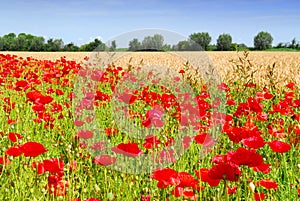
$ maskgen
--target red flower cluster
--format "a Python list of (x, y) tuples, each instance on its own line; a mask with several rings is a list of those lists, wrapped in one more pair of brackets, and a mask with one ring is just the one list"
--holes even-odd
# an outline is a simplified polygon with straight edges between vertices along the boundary
[(46, 152), (47, 152), (47, 150), (41, 143), (35, 142), (26, 142), (26, 143), (22, 145), (18, 145), (8, 148), (5, 152), (5, 154), (16, 157), (16, 156), (20, 156), (20, 155), (24, 154), (24, 156), (29, 157), (37, 157), (37, 156)]
[(52, 194), (56, 196), (64, 196), (68, 187), (68, 182), (64, 180), (63, 181), (64, 171), (64, 162), (59, 159), (56, 158), (52, 158), (47, 160), (43, 160), (43, 162), (33, 162), (32, 167), (36, 169), (38, 174), (42, 174), (48, 171), (50, 174), (48, 177), (48, 183), (46, 186), (46, 188), (50, 194)]
[(198, 191), (203, 190), (199, 184), (198, 180), (196, 180), (193, 176), (186, 172), (178, 172), (172, 169), (168, 168), (161, 168), (163, 169), (158, 169), (153, 172), (151, 176), (151, 178), (152, 178), (158, 181), (157, 186), (160, 188), (167, 188), (170, 186), (175, 186), (175, 188), (172, 192), (173, 195), (177, 197), (184, 197), (185, 199), (196, 200), (197, 200), (198, 196), (196, 195), (194, 191)]
[(128, 142), (130, 143), (122, 143), (112, 148), (112, 152), (113, 151), (116, 153), (121, 154), (125, 156), (132, 157), (136, 157), (142, 154), (143, 153), (142, 150), (139, 149), (138, 144), (133, 142)]

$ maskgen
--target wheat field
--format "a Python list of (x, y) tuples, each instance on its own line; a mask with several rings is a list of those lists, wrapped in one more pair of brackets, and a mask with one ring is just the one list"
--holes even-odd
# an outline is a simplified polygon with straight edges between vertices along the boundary
[[(282, 86), (290, 82), (295, 82), (296, 86), (300, 86), (300, 52), (247, 52), (249, 53), (246, 57), (243, 52), (161, 52), (134, 52), (110, 53), (102, 52), (100, 53), (90, 52), (12, 52), (0, 52), (2, 54), (13, 54), (23, 58), (30, 57), (46, 60), (50, 60), (54, 61), (64, 56), (69, 60), (73, 60), (77, 62), (85, 62), (84, 57), (101, 59), (105, 63), (113, 63), (118, 66), (127, 67), (130, 65), (135, 67), (149, 65), (155, 65), (172, 68), (177, 71), (185, 68), (188, 61), (190, 67), (189, 69), (197, 69), (200, 75), (213, 68), (217, 76), (224, 82), (231, 81), (235, 79), (239, 79), (240, 73), (237, 74), (235, 67), (238, 65), (244, 66), (245, 76), (252, 77), (251, 79), (260, 86), (264, 86), (270, 84), (270, 78), (275, 86)], [(190, 73), (195, 73), (195, 71), (190, 70)]]

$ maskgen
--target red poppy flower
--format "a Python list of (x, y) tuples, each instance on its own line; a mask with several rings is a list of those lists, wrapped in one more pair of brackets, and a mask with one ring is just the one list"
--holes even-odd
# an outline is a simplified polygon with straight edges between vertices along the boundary
[(172, 194), (176, 197), (180, 197), (182, 196), (186, 199), (193, 200), (197, 200), (198, 198), (197, 194), (196, 196), (195, 194), (191, 188), (185, 188), (178, 186), (176, 186), (174, 190), (173, 189)]
[(114, 153), (123, 154), (125, 156), (132, 157), (136, 157), (142, 154), (142, 150), (139, 149), (138, 144), (133, 142), (132, 143), (128, 142), (130, 143), (122, 143), (112, 148), (112, 151), (116, 152)]
[(256, 201), (260, 201), (265, 199), (265, 195), (262, 191), (261, 193), (254, 193), (254, 198)]
[(96, 92), (95, 99), (94, 97), (95, 101), (99, 100), (100, 101), (110, 101), (110, 96), (97, 90)]
[(174, 83), (175, 82), (179, 82), (180, 81), (180, 77), (177, 76), (173, 78)]
[(152, 178), (158, 181), (158, 185), (157, 183), (158, 188), (165, 188), (169, 186), (169, 185), (174, 186), (178, 185), (180, 183), (180, 179), (178, 177), (178, 172), (172, 169), (168, 168), (159, 168), (152, 173), (151, 178)]
[(23, 153), (22, 152), (19, 147), (11, 147), (7, 149), (6, 149), (4, 153), (7, 155), (15, 157), (19, 156)]
[(151, 195), (149, 194), (147, 195), (141, 195), (141, 201), (151, 201)]
[(225, 179), (231, 181), (237, 181), (241, 175), (240, 170), (237, 166), (231, 164), (225, 163), (220, 163), (214, 166), (210, 169), (209, 168), (208, 175), (209, 177), (214, 180), (218, 180)]
[(143, 145), (143, 147), (147, 148), (145, 149), (150, 149), (154, 147), (157, 147), (160, 143), (159, 139), (155, 136), (149, 135), (150, 136), (146, 136), (145, 141), (146, 141)]
[(8, 137), (8, 139), (12, 141), (13, 142), (17, 142), (18, 139), (22, 139), (23, 138), (20, 134), (12, 132), (9, 132)]
[(118, 97), (120, 101), (121, 101), (127, 104), (132, 104), (136, 101), (138, 97), (132, 94), (124, 92), (123, 94), (122, 94)]
[(251, 148), (258, 149), (264, 146), (265, 144), (264, 140), (259, 134), (258, 136), (254, 136), (247, 138), (246, 138), (242, 140), (241, 141), (244, 146)]
[(239, 148), (234, 152), (232, 152), (228, 153), (227, 157), (229, 161), (235, 164), (240, 165), (246, 165), (250, 167), (253, 167), (258, 166), (263, 163), (263, 157), (259, 154), (254, 151), (256, 150), (247, 150), (243, 148)]
[(50, 88), (47, 88), (46, 92), (47, 94), (51, 94), (55, 92), (54, 91), (52, 87), (48, 87)]
[(221, 155), (217, 155), (213, 156), (211, 162), (214, 163), (218, 163), (216, 164), (221, 163), (227, 163), (227, 154), (219, 154)]
[(40, 99), (36, 99), (36, 103), (37, 102), (44, 105), (48, 104), (53, 101), (53, 98), (50, 96), (45, 96), (43, 95), (38, 98)]
[(32, 168), (36, 169), (37, 170), (37, 174), (42, 174), (47, 171), (45, 169), (44, 167), (44, 163), (42, 162), (33, 162), (32, 164)]
[(285, 86), (292, 90), (294, 90), (294, 85), (296, 85), (292, 82), (289, 83)]
[(191, 137), (189, 136), (185, 136), (182, 138), (183, 148), (186, 149), (190, 147), (191, 140)]
[(183, 187), (192, 187), (193, 189), (197, 189), (198, 184), (198, 180), (197, 180), (190, 174), (186, 172), (180, 172), (178, 173), (178, 177), (180, 181), (180, 184), (179, 182), (178, 186)]
[(30, 101), (34, 102), (43, 95), (40, 93), (42, 92), (35, 90), (32, 91), (27, 93), (26, 96), (29, 100)]
[(57, 93), (55, 94), (59, 96), (64, 94), (64, 92), (62, 90), (58, 89), (57, 88), (55, 92)]
[(273, 151), (276, 152), (283, 153), (289, 151), (291, 149), (291, 145), (288, 144), (284, 142), (278, 140), (274, 140), (268, 143), (268, 144)]
[(154, 109), (152, 110), (148, 110), (146, 114), (146, 119), (142, 121), (142, 124), (143, 126), (148, 128), (152, 126), (152, 125), (156, 127), (162, 127), (164, 126), (164, 122), (161, 120), (163, 113), (164, 115), (163, 110), (158, 107), (154, 107)]
[(201, 144), (206, 147), (213, 145), (215, 138), (212, 138), (209, 134), (205, 133), (202, 133), (194, 137), (194, 141), (195, 140), (197, 144)]
[(102, 155), (100, 156), (96, 156), (93, 161), (95, 164), (103, 166), (108, 166), (114, 164), (116, 161), (116, 157), (115, 157), (108, 155)]
[(59, 174), (63, 172), (64, 166), (64, 162), (59, 159), (55, 158), (50, 158), (52, 159), (44, 160), (43, 162), (45, 170), (45, 171), (49, 171), (52, 174), (57, 173)]
[(262, 179), (264, 180), (259, 180), (261, 181), (257, 182), (257, 186), (258, 185), (265, 187), (267, 189), (277, 189), (278, 187), (277, 183), (276, 182), (269, 179)]
[(210, 178), (208, 174), (209, 170), (208, 168), (201, 168), (200, 170), (196, 170), (195, 173), (196, 175), (201, 181), (206, 182), (211, 186), (213, 187), (217, 186), (220, 182), (220, 179), (212, 179), (211, 176)]
[(95, 142), (94, 144), (90, 146), (91, 149), (99, 151), (104, 151), (106, 149), (105, 144), (104, 142)]
[(224, 83), (222, 83), (217, 86), (218, 88), (218, 90), (223, 90), (227, 92), (231, 91), (230, 90), (230, 88)]
[(80, 120), (76, 120), (78, 119), (74, 120), (74, 125), (78, 127), (80, 127), (86, 123)]
[(105, 128), (104, 130), (107, 136), (113, 136), (119, 131), (115, 128)]
[(46, 150), (45, 148), (41, 143), (35, 142), (26, 142), (26, 143), (20, 146), (21, 151), (23, 152), (24, 156), (29, 157), (27, 156), (31, 157), (35, 157), (46, 152), (47, 152), (47, 148)]
[(265, 174), (267, 174), (272, 170), (268, 167), (272, 165), (271, 164), (267, 164), (261, 163), (263, 164), (258, 165), (260, 166), (252, 167), (255, 172), (261, 172)]
[(94, 135), (93, 132), (92, 132), (88, 130), (79, 130), (77, 133), (78, 137), (85, 139), (93, 138)]
[(20, 80), (16, 82), (16, 86), (15, 90), (17, 91), (21, 91), (22, 90), (26, 91), (27, 88), (28, 90), (29, 85), (28, 87), (28, 82), (24, 80)]
[(102, 201), (100, 199), (96, 198), (89, 198), (87, 199), (83, 200), (85, 201)]
[(46, 110), (45, 106), (42, 104), (36, 104), (32, 106), (32, 109), (36, 112), (42, 112)]
[(236, 189), (237, 191), (238, 186), (232, 186), (234, 187), (227, 186), (227, 193), (228, 195), (232, 194), (236, 194)]
[(229, 100), (228, 101), (227, 99), (226, 104), (231, 106), (235, 105), (235, 101), (232, 99)]
[[(60, 179), (57, 181), (53, 180), (48, 178), (48, 183), (46, 187), (47, 191), (48, 189), (49, 194), (53, 194), (55, 196), (65, 196), (67, 188), (68, 188), (68, 182), (61, 179)], [(53, 175), (48, 176), (51, 177), (55, 175)]]

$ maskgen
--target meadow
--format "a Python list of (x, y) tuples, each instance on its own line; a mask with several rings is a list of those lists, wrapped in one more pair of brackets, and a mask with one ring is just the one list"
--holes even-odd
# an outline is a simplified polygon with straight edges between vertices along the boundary
[(298, 200), (300, 195), (300, 162), (299, 151), (300, 129), (300, 97), (299, 93), (300, 81), (300, 53), (294, 52), (201, 52), (160, 53), (156, 52), (114, 53), (63, 52), (59, 53), (0, 52), (0, 158), (0, 200), (59, 200), (76, 201), (119, 200), (123, 201), (182, 200)]

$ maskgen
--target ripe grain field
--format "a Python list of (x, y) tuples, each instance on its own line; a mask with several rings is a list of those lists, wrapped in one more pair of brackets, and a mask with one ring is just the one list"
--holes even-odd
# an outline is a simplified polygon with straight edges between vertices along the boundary
[[(141, 65), (154, 64), (173, 67), (177, 70), (185, 64), (187, 60), (193, 60), (197, 62), (203, 64), (208, 62), (214, 66), (217, 70), (218, 75), (223, 82), (234, 80), (234, 66), (239, 65), (248, 65), (249, 74), (253, 73), (253, 81), (261, 86), (268, 85), (268, 77), (271, 71), (272, 75), (271, 75), (275, 85), (279, 87), (291, 82), (295, 82), (296, 86), (300, 86), (300, 52), (247, 52), (250, 54), (245, 57), (242, 52), (220, 52), (216, 51), (214, 52), (172, 52), (168, 53), (154, 52), (140, 52), (134, 53), (130, 52), (126, 53), (117, 53), (113, 56), (116, 65), (126, 66), (130, 63), (132, 65)], [(73, 60), (77, 62), (84, 62), (85, 57), (92, 57), (97, 53), (89, 52), (0, 52), (0, 54), (13, 54), (22, 57), (31, 57), (44, 60), (50, 60), (54, 61), (64, 56), (69, 60)], [(107, 57), (107, 53), (99, 53), (101, 57)], [(243, 58), (244, 62), (240, 60), (238, 58)]]

